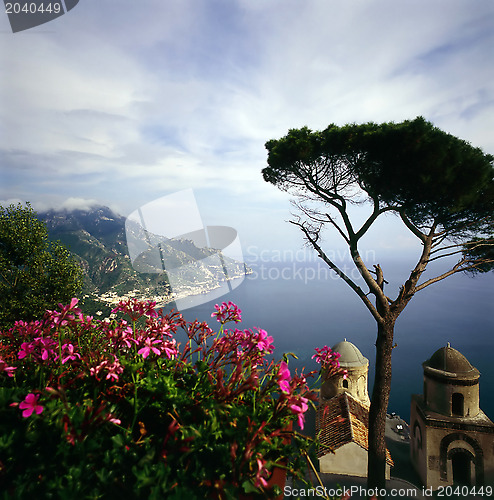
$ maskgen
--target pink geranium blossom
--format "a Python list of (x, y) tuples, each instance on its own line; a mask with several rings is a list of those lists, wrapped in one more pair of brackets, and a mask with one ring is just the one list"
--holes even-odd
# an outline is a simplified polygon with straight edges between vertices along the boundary
[(258, 333), (254, 334), (254, 338), (257, 345), (258, 350), (264, 354), (269, 354), (273, 352), (275, 348), (273, 344), (273, 336), (268, 336), (266, 331), (257, 327)]
[(164, 352), (168, 359), (172, 359), (175, 357), (179, 355), (179, 353), (175, 339), (164, 341), (162, 347), (163, 348), (162, 352)]
[(121, 312), (127, 313), (134, 322), (142, 316), (146, 315), (149, 317), (156, 317), (159, 315), (155, 309), (156, 305), (156, 301), (141, 301), (135, 298), (131, 298), (125, 301), (120, 301), (115, 308), (111, 311), (112, 313)]
[(76, 307), (79, 300), (76, 298), (72, 298), (70, 303), (64, 306), (63, 304), (59, 304), (60, 312), (56, 311), (52, 311), (48, 310), (47, 315), (48, 319), (56, 326), (64, 326), (68, 324), (68, 321), (74, 320), (76, 315), (78, 317), (82, 316), (82, 310)]
[(316, 354), (312, 356), (312, 359), (315, 359), (317, 363), (321, 364), (323, 366), (330, 365), (334, 367), (339, 367), (339, 361), (340, 353), (332, 351), (331, 347), (325, 346), (322, 348), (315, 348)]
[(286, 393), (290, 393), (290, 385), (289, 383), (291, 379), (291, 375), (286, 362), (282, 361), (279, 366), (278, 377), (278, 384), (282, 392)]
[(264, 488), (268, 486), (268, 483), (266, 479), (267, 478), (269, 473), (266, 467), (266, 460), (264, 460), (264, 459), (260, 457), (256, 459), (258, 469), (256, 473), (256, 481), (255, 486), (258, 487), (264, 487)]
[(6, 362), (0, 357), (0, 372), (5, 372), (9, 377), (13, 377), (14, 375), (13, 371), (17, 369), (17, 367), (12, 367), (8, 366)]
[(19, 409), (24, 410), (22, 414), (24, 418), (30, 417), (34, 411), (38, 415), (42, 413), (43, 407), (37, 404), (40, 396), (41, 395), (31, 393), (26, 396), (26, 399), (19, 404)]
[(67, 361), (72, 360), (80, 359), (80, 354), (75, 351), (75, 347), (70, 343), (68, 344), (63, 344), (62, 349), (66, 355), (62, 359), (62, 364), (65, 364)]
[(211, 314), (211, 317), (216, 317), (217, 321), (224, 324), (230, 321), (241, 322), (241, 310), (233, 302), (229, 301), (228, 303), (224, 302), (220, 305), (216, 304), (215, 307), (216, 311)]
[(308, 398), (301, 397), (290, 405), (290, 409), (293, 413), (297, 415), (298, 419), (298, 424), (302, 430), (304, 428), (305, 418), (305, 413), (308, 409), (308, 404), (307, 406)]
[(316, 353), (312, 357), (316, 362), (321, 364), (322, 371), (324, 370), (326, 378), (330, 377), (337, 373), (342, 374), (344, 379), (348, 378), (347, 377), (347, 371), (340, 368), (340, 364), (339, 359), (341, 355), (337, 352), (333, 351), (327, 345), (322, 348), (315, 348)]
[(107, 359), (95, 367), (90, 369), (90, 374), (94, 376), (97, 380), (101, 380), (100, 379), (99, 375), (103, 370), (107, 372), (106, 379), (113, 379), (117, 382), (120, 374), (123, 373), (124, 369), (115, 355), (114, 358), (114, 362), (110, 364), (110, 363)]
[(151, 352), (155, 352), (154, 353), (159, 356), (161, 354), (161, 350), (156, 347), (156, 345), (158, 345), (162, 343), (162, 341), (158, 339), (154, 339), (150, 337), (148, 337), (144, 339), (144, 347), (138, 350), (138, 354), (142, 355), (145, 358), (147, 358)]
[(36, 337), (32, 342), (23, 342), (18, 353), (18, 358), (22, 359), (26, 357), (31, 357), (39, 362), (40, 361), (46, 361), (57, 359), (57, 354), (58, 342), (49, 337), (44, 338), (42, 337)]

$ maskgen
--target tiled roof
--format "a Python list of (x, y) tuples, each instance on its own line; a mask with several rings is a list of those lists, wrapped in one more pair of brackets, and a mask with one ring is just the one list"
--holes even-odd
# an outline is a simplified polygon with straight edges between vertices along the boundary
[[(316, 432), (319, 438), (319, 443), (318, 458), (335, 451), (342, 446), (353, 441), (368, 452), (368, 408), (355, 399), (350, 395), (345, 392), (322, 403), (318, 407), (316, 417)], [(392, 466), (393, 462), (387, 449), (387, 463)]]

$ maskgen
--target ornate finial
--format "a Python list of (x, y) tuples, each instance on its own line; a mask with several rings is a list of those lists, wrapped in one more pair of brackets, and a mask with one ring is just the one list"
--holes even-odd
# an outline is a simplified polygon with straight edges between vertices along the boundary
[(345, 343), (347, 340), (345, 337), (344, 339)]
[(447, 342), (447, 346), (448, 348), (451, 347), (450, 342)]

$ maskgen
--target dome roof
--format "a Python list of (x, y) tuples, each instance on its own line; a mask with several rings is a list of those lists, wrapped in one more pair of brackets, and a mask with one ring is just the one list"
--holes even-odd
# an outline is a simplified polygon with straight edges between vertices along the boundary
[(345, 340), (338, 343), (332, 347), (333, 351), (340, 353), (339, 363), (342, 368), (365, 366), (369, 363), (368, 359), (364, 357), (360, 351), (353, 343), (349, 342), (345, 338)]
[(437, 350), (423, 365), (425, 373), (440, 375), (447, 378), (466, 379), (476, 380), (480, 375), (478, 370), (470, 364), (466, 357), (457, 350), (451, 347), (448, 342), (448, 345)]

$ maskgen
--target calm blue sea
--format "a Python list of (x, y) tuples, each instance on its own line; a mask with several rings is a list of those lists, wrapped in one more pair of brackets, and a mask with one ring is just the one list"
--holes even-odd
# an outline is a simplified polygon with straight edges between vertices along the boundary
[[(274, 337), (278, 358), (285, 352), (293, 352), (300, 358), (290, 366), (306, 366), (307, 370), (318, 369), (318, 365), (311, 359), (315, 347), (332, 346), (345, 338), (355, 344), (370, 361), (369, 392), (372, 388), (375, 351), (376, 324), (362, 302), (342, 280), (331, 274), (322, 262), (266, 262), (256, 259), (248, 264), (253, 271), (240, 286), (216, 302), (232, 300), (243, 310), (242, 328), (257, 326), (265, 329)], [(422, 363), (447, 342), (464, 354), (481, 373), (480, 384), (481, 408), (494, 421), (494, 400), (492, 396), (494, 387), (494, 273), (473, 278), (462, 274), (450, 277), (423, 290), (415, 296), (397, 321), (395, 336), (396, 347), (393, 352), (393, 378), (389, 409), (399, 414), (408, 421), (410, 409), (410, 394), (422, 392)], [(390, 296), (395, 296), (398, 284), (410, 267), (409, 263), (390, 260), (383, 267)], [(197, 318), (217, 323), (210, 317), (215, 301), (184, 311), (184, 316), (190, 320)]]

